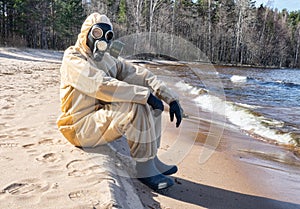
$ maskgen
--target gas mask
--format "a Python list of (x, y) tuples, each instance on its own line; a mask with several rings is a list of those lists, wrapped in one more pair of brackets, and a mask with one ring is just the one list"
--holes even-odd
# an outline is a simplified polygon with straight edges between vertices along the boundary
[(112, 38), (113, 40), (114, 33), (113, 33), (111, 25), (104, 23), (96, 23), (91, 29), (88, 35), (87, 44), (91, 50), (93, 54), (94, 59), (97, 61), (101, 61), (104, 55), (104, 53), (108, 51)]

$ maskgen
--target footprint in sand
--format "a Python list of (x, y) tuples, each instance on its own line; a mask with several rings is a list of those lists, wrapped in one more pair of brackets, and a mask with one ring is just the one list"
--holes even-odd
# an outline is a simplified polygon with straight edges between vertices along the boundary
[(95, 205), (97, 205), (101, 202), (104, 202), (107, 198), (105, 193), (101, 193), (101, 191), (97, 190), (96, 191), (86, 190), (79, 190), (81, 191), (76, 191), (69, 193), (69, 198), (73, 201), (81, 203), (87, 203)]
[(18, 131), (30, 131), (30, 128), (22, 127), (24, 128), (20, 128), (16, 130)]
[[(60, 144), (61, 142), (61, 140), (57, 140), (57, 141), (53, 139), (49, 138), (45, 138), (47, 139), (43, 139), (38, 142), (38, 145), (49, 145)], [(26, 149), (31, 149), (37, 146), (37, 144), (31, 143), (27, 144), (21, 146)]]
[(53, 170), (48, 170), (43, 172), (42, 175), (44, 177), (48, 179), (49, 178), (55, 178), (59, 176), (65, 176), (65, 171), (61, 170), (55, 170), (51, 169)]
[(15, 134), (15, 136), (24, 137), (31, 137), (32, 135), (28, 133), (33, 132), (34, 129), (30, 128), (22, 127), (24, 128), (21, 128), (17, 129), (17, 134)]
[(8, 138), (8, 135), (6, 134), (2, 135), (0, 135), (0, 139)]
[[(99, 166), (95, 165), (96, 166), (89, 167), (85, 169), (79, 170), (74, 170), (68, 173), (68, 176), (72, 176), (76, 177), (85, 176), (95, 173), (102, 173), (98, 171), (100, 170)], [(103, 170), (102, 174), (104, 172)]]
[(52, 115), (50, 116), (49, 117), (48, 124), (51, 126), (56, 126), (57, 125), (56, 120), (57, 120), (57, 116), (55, 114), (54, 116)]
[(45, 128), (43, 132), (43, 134), (47, 136), (53, 134), (53, 128), (46, 127), (49, 129), (47, 129)]
[(4, 156), (0, 156), (0, 160), (1, 162), (6, 161), (10, 161), (14, 159)]
[(37, 161), (45, 163), (53, 163), (61, 161), (62, 157), (62, 155), (57, 153), (46, 153), (48, 154), (44, 154), (36, 158)]
[(49, 185), (47, 182), (43, 182), (37, 179), (26, 179), (28, 180), (23, 180), (18, 182), (12, 183), (3, 189), (2, 189), (1, 193), (3, 194), (8, 193), (6, 194), (17, 195), (23, 195), (31, 193), (38, 193), (47, 191), (49, 189)]
[(94, 163), (90, 160), (74, 160), (70, 162), (66, 165), (66, 168), (71, 171), (68, 174), (68, 176), (78, 177), (85, 176), (93, 174), (102, 174), (106, 172), (105, 170), (98, 165)]
[[(51, 145), (56, 144), (55, 140), (50, 138), (45, 138), (47, 139), (42, 139), (42, 140), (38, 142), (38, 144), (43, 145)], [(59, 143), (59, 142), (60, 141), (56, 142)]]
[(15, 119), (15, 114), (10, 113), (8, 114), (9, 113), (5, 114), (5, 116), (1, 118), (7, 120), (11, 120)]
[(13, 107), (14, 106), (5, 105), (7, 106), (2, 107), (3, 110), (7, 110)]
[(13, 90), (15, 88), (12, 86), (8, 86), (4, 87), (4, 90)]
[(18, 147), (18, 144), (16, 143), (10, 143), (6, 142), (8, 143), (0, 143), (0, 148), (11, 148)]
[[(4, 123), (0, 123), (0, 130), (2, 130), (10, 126), (7, 125), (9, 124)], [(1, 118), (3, 117), (1, 116), (0, 114)]]
[(29, 144), (22, 145), (23, 148), (27, 149), (31, 149), (37, 145), (31, 143)]
[(38, 150), (32, 148), (36, 147), (36, 144), (30, 143), (28, 144), (22, 145), (22, 147), (26, 149), (28, 153), (36, 153)]

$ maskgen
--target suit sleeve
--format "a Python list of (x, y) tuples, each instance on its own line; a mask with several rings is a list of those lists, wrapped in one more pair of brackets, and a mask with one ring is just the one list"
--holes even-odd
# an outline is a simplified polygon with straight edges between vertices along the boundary
[(134, 65), (125, 61), (124, 62), (120, 62), (118, 63), (118, 67), (119, 71), (118, 76), (119, 79), (128, 83), (132, 84), (146, 87), (151, 89), (152, 92), (157, 96), (168, 104), (175, 100), (178, 100), (178, 96), (167, 87), (164, 82), (158, 79), (152, 72), (147, 69), (146, 68)]
[(146, 87), (133, 84), (130, 84), (125, 81), (121, 81), (112, 77), (108, 76), (105, 72), (98, 69), (92, 65), (78, 54), (76, 57), (73, 53), (65, 53), (62, 64), (61, 69), (61, 78), (65, 85), (70, 85), (85, 94), (103, 101), (108, 102), (132, 102), (136, 103), (145, 104), (146, 103), (150, 93), (150, 90)]

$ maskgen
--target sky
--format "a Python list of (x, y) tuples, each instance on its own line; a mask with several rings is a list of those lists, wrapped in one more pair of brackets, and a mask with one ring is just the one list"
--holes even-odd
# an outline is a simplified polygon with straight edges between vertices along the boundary
[(300, 0), (256, 0), (256, 6), (258, 7), (261, 5), (259, 4), (267, 5), (269, 7), (274, 8), (278, 8), (280, 11), (285, 8), (289, 11), (296, 11), (300, 10)]

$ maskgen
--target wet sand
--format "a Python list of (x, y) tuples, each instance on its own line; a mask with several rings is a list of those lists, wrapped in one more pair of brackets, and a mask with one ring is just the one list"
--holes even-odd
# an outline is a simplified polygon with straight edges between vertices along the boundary
[[(46, 51), (33, 51), (9, 50), (1, 48), (0, 53), (0, 156), (1, 169), (0, 174), (0, 208), (111, 208), (105, 205), (105, 192), (101, 190), (106, 175), (101, 167), (90, 160), (90, 155), (85, 151), (74, 147), (66, 141), (58, 131), (55, 122), (60, 113), (59, 104), (59, 70), (61, 53)], [(300, 199), (298, 195), (300, 190), (300, 166), (297, 159), (293, 160), (291, 153), (277, 146), (258, 141), (235, 130), (227, 127), (221, 136), (216, 148), (212, 147), (204, 148), (210, 143), (206, 141), (208, 135), (211, 140), (218, 136), (213, 130), (223, 130), (222, 121), (212, 129), (210, 121), (211, 115), (198, 109), (185, 94), (181, 92), (182, 103), (187, 115), (193, 115), (197, 110), (199, 117), (185, 118), (180, 129), (176, 129), (174, 123), (169, 123), (167, 108), (163, 116), (163, 141), (158, 155), (165, 161), (178, 164), (179, 172), (173, 176), (176, 185), (161, 193), (154, 192), (136, 180), (132, 180), (136, 194), (139, 196), (145, 208), (210, 208), (219, 209), (280, 208), (285, 209), (300, 208)], [(169, 85), (174, 88), (174, 82), (166, 80)]]

